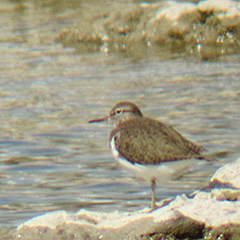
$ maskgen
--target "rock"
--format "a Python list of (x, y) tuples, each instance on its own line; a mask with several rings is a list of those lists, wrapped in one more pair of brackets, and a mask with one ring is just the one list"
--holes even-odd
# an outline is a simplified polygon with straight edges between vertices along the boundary
[[(217, 185), (217, 189), (211, 189), (211, 191), (198, 191), (194, 196), (189, 198), (184, 195), (178, 196), (167, 204), (153, 211), (147, 208), (136, 212), (121, 212), (117, 211), (110, 213), (94, 212), (82, 209), (75, 214), (69, 214), (65, 211), (61, 211), (51, 212), (31, 219), (18, 227), (18, 239), (28, 240), (53, 239), (77, 239), (81, 240), (90, 239), (103, 239), (107, 240), (116, 239), (183, 239), (197, 239), (202, 238), (211, 240), (216, 239), (240, 239), (240, 189), (239, 184), (240, 158), (236, 161), (228, 164), (219, 169), (212, 178), (210, 186), (217, 181), (222, 183)], [(225, 184), (223, 189), (218, 187), (225, 183), (230, 186), (234, 186), (234, 189), (228, 188)]]
[(240, 189), (240, 159), (239, 159), (234, 162), (227, 164), (221, 168), (217, 171), (216, 172), (211, 179), (210, 185), (214, 187), (217, 183), (220, 184), (233, 188), (235, 188)]
[(103, 8), (89, 4), (83, 5), (89, 10), (85, 12), (84, 17), (87, 21), (82, 21), (80, 16), (78, 21), (70, 30), (65, 30), (57, 37), (56, 41), (60, 42), (65, 46), (75, 47), (79, 53), (86, 53), (100, 51), (108, 53), (117, 52), (126, 52), (130, 57), (142, 58), (146, 57), (147, 53), (158, 47), (160, 52), (168, 49), (173, 53), (183, 53), (203, 59), (213, 59), (219, 56), (227, 54), (239, 53), (240, 7), (238, 2), (230, 0), (202, 0), (198, 4), (186, 2), (166, 1), (158, 3), (148, 3), (134, 4), (130, 3), (120, 4), (109, 4)]

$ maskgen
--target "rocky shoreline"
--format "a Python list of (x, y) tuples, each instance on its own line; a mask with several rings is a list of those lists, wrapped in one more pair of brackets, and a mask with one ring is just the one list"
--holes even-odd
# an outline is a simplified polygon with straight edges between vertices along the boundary
[(204, 190), (196, 192), (189, 197), (183, 195), (179, 196), (153, 211), (147, 208), (136, 212), (120, 212), (116, 211), (111, 213), (94, 212), (82, 209), (75, 214), (70, 214), (65, 211), (61, 211), (51, 212), (44, 215), (33, 218), (19, 226), (17, 231), (18, 239), (22, 239), (26, 240), (31, 239), (79, 239), (77, 240), (89, 239), (172, 239), (240, 239), (240, 158), (234, 162), (228, 164), (219, 169), (213, 176), (208, 188)]
[(172, 53), (178, 56), (192, 56), (197, 57), (202, 60), (209, 60), (230, 54), (236, 54), (240, 52), (239, 40), (240, 18), (239, 2), (228, 0), (216, 1), (218, 0), (203, 0), (198, 3), (184, 2), (166, 1), (154, 3), (124, 3), (114, 4), (96, 5), (87, 4), (82, 7), (89, 11), (82, 11), (79, 15), (79, 20), (70, 29), (64, 29), (56, 39), (57, 42), (61, 42), (64, 47), (74, 47), (80, 53), (92, 52), (117, 53), (125, 53), (127, 56), (135, 58), (145, 58), (154, 54), (160, 56)]

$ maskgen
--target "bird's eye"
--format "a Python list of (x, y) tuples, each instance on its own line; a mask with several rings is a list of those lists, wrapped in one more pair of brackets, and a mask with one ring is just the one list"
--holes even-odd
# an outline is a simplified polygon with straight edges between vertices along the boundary
[(121, 114), (122, 112), (121, 108), (120, 110), (119, 108), (117, 111), (116, 109), (116, 114)]

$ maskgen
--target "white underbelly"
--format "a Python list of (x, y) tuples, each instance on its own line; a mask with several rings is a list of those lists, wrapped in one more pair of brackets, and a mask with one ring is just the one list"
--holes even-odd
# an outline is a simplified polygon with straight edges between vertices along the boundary
[(160, 183), (165, 183), (179, 178), (185, 174), (185, 173), (190, 172), (199, 164), (200, 160), (192, 159), (174, 161), (162, 163), (155, 165), (144, 165), (136, 163), (132, 163), (123, 158), (118, 158), (117, 160), (120, 164), (122, 166), (130, 171), (138, 177), (143, 179), (147, 181), (151, 181), (153, 179)]
[(144, 165), (136, 163), (132, 163), (123, 158), (119, 156), (119, 152), (115, 149), (114, 139), (111, 142), (111, 151), (113, 155), (117, 160), (120, 164), (122, 166), (130, 171), (138, 177), (143, 179), (147, 181), (151, 181), (153, 179), (160, 183), (165, 183), (175, 179), (177, 179), (184, 175), (185, 173), (190, 172), (194, 169), (200, 164), (204, 162), (203, 160), (192, 159), (180, 160), (168, 162), (163, 162), (159, 164), (154, 165), (148, 164), (149, 165)]

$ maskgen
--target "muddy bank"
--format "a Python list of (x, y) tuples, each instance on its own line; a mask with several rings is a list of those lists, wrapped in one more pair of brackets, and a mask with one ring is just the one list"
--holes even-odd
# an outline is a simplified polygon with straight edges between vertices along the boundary
[(104, 6), (100, 5), (86, 5), (82, 6), (90, 11), (84, 12), (79, 17), (79, 21), (70, 29), (65, 29), (56, 40), (66, 46), (75, 47), (79, 53), (101, 51), (109, 53), (118, 52), (123, 52), (128, 56), (139, 58), (143, 58), (150, 54), (166, 55), (173, 53), (179, 56), (191, 55), (196, 56), (203, 60), (212, 59), (222, 55), (238, 53), (240, 49), (239, 42), (240, 18), (239, 3), (234, 1), (226, 0), (220, 2), (215, 0), (208, 0), (197, 3), (168, 1), (164, 1), (159, 3), (125, 3), (111, 4), (105, 3)]

